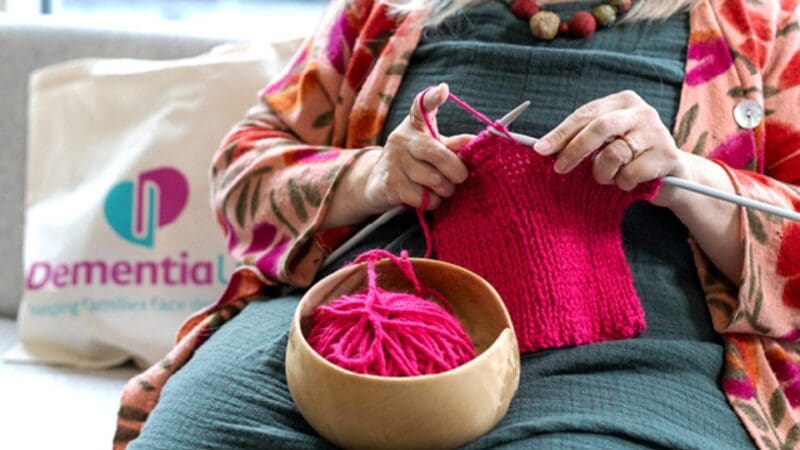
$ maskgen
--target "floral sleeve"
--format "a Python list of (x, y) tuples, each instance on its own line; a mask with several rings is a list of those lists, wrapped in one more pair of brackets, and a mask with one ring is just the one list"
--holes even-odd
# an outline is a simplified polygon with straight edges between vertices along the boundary
[(128, 382), (123, 390), (113, 448), (122, 450), (139, 435), (150, 412), (155, 408), (163, 388), (169, 379), (213, 333), (255, 299), (263, 297), (266, 286), (278, 284), (310, 285), (324, 255), (351, 232), (347, 227), (320, 231), (333, 190), (344, 172), (360, 154), (378, 141), (385, 117), (420, 34), (424, 10), (401, 15), (389, 14), (388, 0), (333, 0), (317, 32), (304, 44), (287, 70), (260, 93), (259, 103), (231, 130), (215, 153), (210, 171), (212, 203), (218, 221), (225, 231), (230, 252), (246, 265), (233, 272), (225, 290), (216, 303), (195, 313), (185, 321), (178, 333), (176, 346), (162, 360)]
[[(725, 345), (725, 363), (720, 386), (759, 449), (796, 449), (800, 443), (800, 224), (756, 211), (740, 208), (740, 225), (746, 255), (739, 283), (731, 283), (705, 258), (694, 242), (696, 260), (715, 328), (722, 334)], [(732, 48), (724, 66), (739, 71), (738, 80), (752, 80), (752, 84), (743, 84), (718, 93), (719, 102), (708, 102), (720, 111), (730, 111), (726, 97), (738, 102), (747, 97), (763, 103), (765, 119), (755, 130), (737, 130), (707, 155), (725, 168), (738, 194), (790, 209), (800, 210), (800, 56), (800, 11), (797, 0), (778, 0), (771, 2), (724, 1), (715, 10), (722, 21), (732, 24), (726, 37)], [(740, 157), (748, 154), (756, 156), (752, 159)]]
[[(766, 18), (751, 21), (776, 24), (760, 34), (769, 34), (769, 39), (765, 43), (746, 45), (757, 50), (749, 51), (751, 64), (763, 67), (763, 83), (762, 90), (765, 116), (764, 125), (756, 130), (756, 140), (761, 139), (763, 174), (754, 171), (737, 169), (720, 162), (729, 175), (738, 193), (746, 197), (757, 199), (789, 209), (800, 210), (800, 95), (800, 12), (795, 1), (784, 0), (778, 17), (771, 20)], [(751, 333), (789, 340), (800, 340), (800, 224), (750, 209), (740, 208), (741, 233), (744, 239), (745, 253), (741, 282), (734, 303), (726, 302), (721, 295), (712, 310), (718, 331), (726, 333)]]
[[(345, 171), (368, 146), (343, 147), (357, 141), (346, 132), (348, 119), (358, 78), (352, 74), (354, 70), (351, 58), (359, 55), (357, 48), (365, 27), (374, 26), (375, 9), (371, 1), (335, 0), (328, 9), (318, 30), (302, 47), (285, 73), (262, 91), (259, 96), (260, 103), (249, 111), (244, 119), (231, 130), (215, 153), (211, 169), (212, 204), (218, 221), (225, 233), (229, 252), (238, 260), (259, 270), (266, 278), (276, 282), (302, 286), (309, 285), (327, 251), (350, 232), (347, 227), (320, 231), (333, 191)], [(390, 28), (390, 24), (380, 23), (383, 28)]]

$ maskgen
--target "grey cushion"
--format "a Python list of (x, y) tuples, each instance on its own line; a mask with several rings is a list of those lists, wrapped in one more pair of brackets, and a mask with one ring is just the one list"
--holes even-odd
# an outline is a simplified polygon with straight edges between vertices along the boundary
[(86, 29), (42, 22), (28, 22), (12, 21), (0, 15), (0, 162), (0, 254), (3, 262), (0, 271), (0, 285), (4, 287), (0, 295), (0, 315), (15, 317), (22, 293), (23, 194), (25, 185), (26, 125), (27, 82), (30, 72), (44, 66), (80, 57), (125, 57), (155, 59), (169, 59), (192, 56), (203, 52), (224, 41), (220, 39), (142, 33), (120, 32), (96, 29)]

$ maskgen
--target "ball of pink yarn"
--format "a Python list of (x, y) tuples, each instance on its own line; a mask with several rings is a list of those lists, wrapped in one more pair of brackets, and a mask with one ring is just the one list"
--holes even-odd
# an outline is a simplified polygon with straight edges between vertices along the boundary
[[(368, 287), (357, 294), (345, 295), (325, 305), (320, 305), (313, 311), (311, 328), (307, 340), (314, 350), (329, 361), (345, 369), (358, 373), (385, 376), (412, 376), (441, 373), (459, 366), (475, 357), (472, 341), (460, 323), (449, 310), (449, 304), (440, 293), (420, 286), (405, 251), (402, 260), (385, 251), (372, 251), (361, 256), (356, 261), (367, 259)], [(411, 293), (386, 291), (378, 287), (374, 264), (377, 257), (389, 257), (415, 285), (417, 295)], [(422, 297), (429, 294), (444, 305)]]

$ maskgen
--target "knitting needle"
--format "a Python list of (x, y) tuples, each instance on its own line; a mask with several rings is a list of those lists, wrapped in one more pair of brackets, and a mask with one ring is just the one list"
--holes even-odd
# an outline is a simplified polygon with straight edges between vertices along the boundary
[(390, 210), (384, 213), (372, 222), (365, 226), (328, 256), (322, 264), (322, 268), (325, 268), (342, 255), (354, 247), (371, 233), (381, 226), (407, 209), (406, 207), (401, 205), (393, 208)]
[[(510, 111), (505, 115), (497, 121), (504, 126), (507, 126), (514, 122), (532, 103), (529, 101), (525, 101)], [(499, 133), (493, 127), (489, 130)]]
[[(687, 190), (741, 206), (757, 210), (783, 218), (795, 221), (800, 222), (800, 213), (760, 201), (733, 194), (673, 176), (666, 176), (662, 178), (664, 184)], [(538, 140), (538, 139), (523, 134), (515, 133), (509, 133), (521, 144), (532, 147)], [(497, 122), (507, 127), (519, 116), (521, 112), (513, 115), (520, 107), (517, 107)], [(508, 137), (494, 128), (490, 127), (488, 131), (491, 134), (502, 137)]]
[[(322, 265), (322, 269), (326, 267), (345, 253), (350, 250), (375, 230), (407, 209), (405, 206), (398, 206), (382, 214), (375, 220), (367, 225), (340, 246), (326, 258)], [(531, 104), (531, 101), (525, 101), (513, 109), (497, 121), (505, 126), (515, 121)]]
[(800, 213), (787, 209), (781, 208), (771, 204), (729, 193), (683, 179), (672, 176), (667, 176), (662, 179), (665, 184), (688, 190), (742, 206), (753, 209), (794, 221), (800, 222)]
[[(321, 269), (326, 268), (344, 254), (355, 246), (378, 228), (404, 211), (407, 207), (400, 205), (384, 213), (372, 222), (366, 225), (354, 235), (326, 257), (321, 266)], [(295, 292), (298, 288), (291, 286), (285, 286), (281, 291), (281, 296), (286, 296)]]
[[(497, 122), (506, 127), (507, 127), (512, 123), (530, 106), (531, 102), (529, 101), (525, 101), (498, 120)], [(521, 144), (531, 147), (539, 140), (530, 136), (512, 132), (509, 132), (511, 136)], [(489, 127), (488, 131), (489, 133), (497, 136), (506, 137), (504, 134), (493, 127)]]

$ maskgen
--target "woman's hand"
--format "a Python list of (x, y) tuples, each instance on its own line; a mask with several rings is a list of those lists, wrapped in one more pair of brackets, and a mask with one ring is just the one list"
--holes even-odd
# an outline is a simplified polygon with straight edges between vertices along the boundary
[[(452, 137), (442, 137), (441, 142), (432, 136), (424, 122), (419, 103), (421, 92), (413, 102), (409, 116), (390, 134), (382, 151), (372, 156), (374, 161), (365, 184), (365, 198), (367, 203), (376, 213), (384, 211), (401, 204), (405, 204), (415, 208), (421, 206), (424, 188), (430, 188), (428, 209), (434, 209), (440, 205), (443, 198), (448, 198), (454, 193), (456, 185), (465, 181), (468, 174), (467, 168), (455, 152), (465, 145), (474, 135), (460, 135)], [(436, 114), (439, 108), (448, 98), (449, 90), (447, 84), (441, 84), (425, 94), (425, 107), (434, 129), (438, 131), (436, 124)]]
[[(440, 136), (441, 142), (433, 137), (425, 124), (419, 102), (421, 92), (413, 102), (409, 116), (390, 134), (384, 147), (368, 151), (359, 157), (344, 176), (335, 194), (324, 224), (325, 228), (359, 223), (371, 215), (382, 213), (396, 206), (403, 204), (416, 208), (422, 204), (424, 188), (430, 189), (427, 209), (436, 209), (444, 198), (450, 197), (454, 193), (456, 185), (467, 180), (468, 170), (456, 152), (474, 137), (474, 135)], [(446, 84), (440, 84), (425, 94), (425, 109), (437, 135), (436, 116), (439, 107), (448, 99), (449, 89)]]
[[(558, 155), (554, 169), (559, 173), (566, 173), (572, 170), (584, 159), (600, 149), (593, 162), (593, 175), (599, 184), (616, 184), (621, 190), (630, 191), (639, 184), (669, 175), (691, 178), (691, 157), (677, 147), (670, 132), (662, 122), (657, 111), (633, 91), (623, 91), (585, 104), (573, 113), (554, 129), (545, 135), (533, 148), (542, 155)], [(671, 206), (678, 201), (679, 191), (668, 186), (662, 186), (652, 203), (662, 206)]]
[[(631, 191), (637, 184), (670, 175), (685, 179), (729, 193), (735, 193), (734, 186), (723, 168), (711, 160), (680, 150), (655, 110), (632, 91), (624, 91), (588, 103), (577, 110), (540, 140), (533, 149), (544, 155), (558, 155), (554, 169), (561, 173), (569, 172), (585, 158), (600, 149), (593, 162), (593, 174), (598, 183), (615, 184), (625, 191)], [(690, 233), (713, 262), (733, 283), (740, 283), (744, 252), (743, 241), (740, 235), (740, 209), (736, 205), (662, 184), (652, 203), (670, 208), (687, 227)]]

